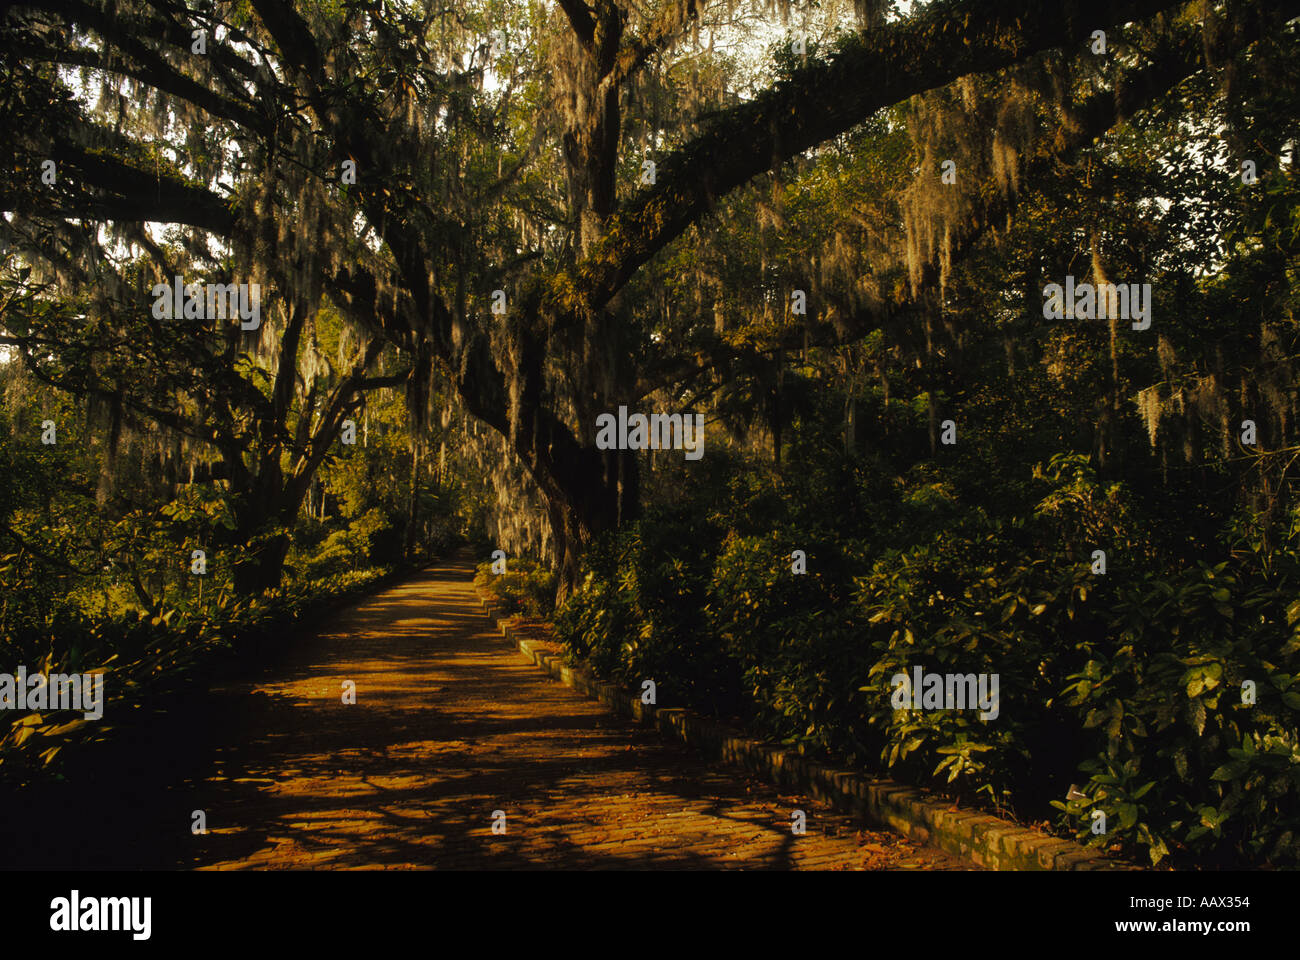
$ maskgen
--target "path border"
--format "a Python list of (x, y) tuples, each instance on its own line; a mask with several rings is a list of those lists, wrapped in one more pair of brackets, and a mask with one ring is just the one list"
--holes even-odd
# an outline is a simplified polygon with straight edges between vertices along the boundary
[(545, 650), (538, 641), (552, 636), (547, 624), (517, 615), (510, 615), (479, 591), (482, 612), (500, 634), (543, 671), (573, 689), (610, 707), (617, 714), (648, 726), (705, 753), (708, 757), (741, 767), (782, 787), (797, 789), (898, 832), (919, 843), (929, 844), (991, 870), (1134, 871), (1142, 868), (1095, 853), (1075, 841), (1049, 836), (1001, 818), (974, 811), (952, 809), (950, 802), (932, 800), (926, 792), (886, 779), (874, 778), (815, 762), (794, 751), (766, 744), (685, 708), (662, 708), (641, 703), (640, 696), (614, 683), (602, 682), (586, 668), (566, 666), (562, 658)]

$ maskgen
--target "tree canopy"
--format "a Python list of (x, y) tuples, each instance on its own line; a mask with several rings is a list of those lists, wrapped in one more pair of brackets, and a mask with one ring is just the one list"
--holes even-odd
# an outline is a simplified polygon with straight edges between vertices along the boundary
[[(321, 303), (403, 354), (380, 377), (408, 367), (417, 408), (434, 375), (445, 377), (468, 412), (503, 435), (545, 500), (553, 546), (571, 584), (578, 555), (591, 537), (637, 511), (639, 480), (634, 457), (594, 447), (596, 415), (706, 377), (808, 343), (851, 343), (877, 326), (923, 326), (930, 345), (950, 264), (1015, 210), (1021, 192), (1206, 66), (1227, 68), (1259, 39), (1275, 40), (1288, 5), (1235, 4), (1203, 11), (1169, 3), (928, 2), (901, 14), (886, 3), (811, 11), (790, 3), (748, 10), (737, 4), (506, 3), (258, 3), (22, 3), (5, 17), (9, 170), (3, 196), (10, 247), (31, 258), (38, 279), (58, 278), (95, 302), (98, 315), (139, 315), (153, 281), (183, 274), (263, 283), (273, 316), (229, 350), (292, 348)], [(762, 197), (764, 178), (778, 201), (789, 177), (826, 176), (854, 146), (872, 169), (844, 187), (864, 195), (857, 211), (836, 194), (821, 225), (790, 231), (782, 210)], [(801, 282), (813, 297), (801, 323), (771, 322), (741, 348), (711, 333), (717, 316), (747, 314), (754, 298), (780, 303)], [(722, 245), (727, 277), (697, 261), (692, 292), (664, 269), (703, 244)], [(753, 229), (773, 248), (742, 283), (754, 245), (737, 242)], [(934, 166), (945, 155), (958, 165), (956, 188), (945, 190)], [(1108, 54), (1092, 53), (1094, 31), (1105, 31)], [(779, 52), (766, 66), (753, 60), (765, 43)], [(247, 403), (205, 377), (224, 403)], [(43, 161), (54, 161), (54, 183), (41, 182)], [(504, 312), (491, 311), (495, 290), (504, 292)], [(285, 376), (271, 406), (285, 407)]]
[[(529, 603), (562, 602), (558, 621), (573, 649), (630, 678), (654, 672), (681, 701), (742, 715), (783, 739), (892, 765), (943, 759), (942, 772), (1001, 802), (1016, 789), (1038, 808), (1084, 756), (1098, 787), (1159, 764), (1195, 798), (1157, 793), (1122, 828), (1158, 860), (1179, 844), (1236, 851), (1280, 806), (1245, 809), (1250, 760), (1224, 751), (1294, 756), (1296, 582), (1297, 336), (1298, 0), (932, 0), (928, 2), (743, 0), (301, 0), (26, 0), (0, 19), (2, 158), (0, 308), (6, 451), (15, 465), (0, 494), (11, 581), (33, 585), (13, 610), (49, 603), (39, 571), (91, 578), (118, 551), (134, 602), (156, 614), (191, 582), (166, 566), (200, 540), (229, 566), (231, 595), (256, 598), (307, 571), (411, 555), (466, 531), (541, 563)], [(931, 658), (997, 657), (1045, 706), (998, 739), (962, 723), (924, 725), (861, 705), (860, 695), (922, 641)], [(659, 445), (603, 442), (600, 425), (622, 412), (705, 424), (698, 460)], [(1229, 686), (1269, 675), (1281, 707), (1250, 722), (1205, 707)], [(1033, 780), (1025, 758), (1044, 756), (1035, 725), (1073, 736), (1059, 768)], [(1141, 739), (1178, 722), (1196, 732), (1150, 756)], [(1295, 838), (1279, 827), (1250, 854), (1281, 857)], [(36, 444), (45, 423), (77, 439), (76, 450)], [(1198, 773), (1195, 752), (1206, 736), (1219, 762)], [(817, 574), (788, 583), (794, 550)], [(1235, 839), (1221, 830), (1230, 809), (1246, 824)]]

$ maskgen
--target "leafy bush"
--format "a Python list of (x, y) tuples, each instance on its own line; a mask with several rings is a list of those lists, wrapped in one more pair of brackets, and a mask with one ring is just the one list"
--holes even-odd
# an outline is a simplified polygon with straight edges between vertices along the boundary
[(491, 560), (477, 566), (475, 580), (476, 586), (492, 595), (508, 612), (520, 612), (531, 617), (547, 617), (553, 611), (556, 586), (555, 574), (543, 565), (525, 558), (509, 559), (506, 574), (493, 574)]
[[(1118, 845), (1130, 855), (1206, 863), (1298, 862), (1300, 814), (1300, 662), (1300, 516), (1289, 541), (1265, 546), (1257, 533), (1241, 538), (1225, 557), (1180, 561), (1167, 532), (1138, 509), (1123, 484), (1100, 482), (1084, 457), (1057, 456), (1033, 472), (1034, 507), (1021, 517), (991, 515), (925, 469), (888, 482), (870, 472), (805, 471), (796, 477), (751, 472), (732, 481), (730, 501), (708, 500), (709, 521), (699, 522), (703, 501), (681, 496), (671, 508), (656, 507), (591, 554), (582, 583), (555, 616), (556, 633), (603, 676), (632, 683), (654, 678), (663, 704), (684, 704), (745, 720), (755, 731), (814, 755), (841, 758), (1034, 820), (1059, 810), (1058, 828), (1095, 845)], [(976, 711), (893, 709), (891, 678), (916, 666), (938, 673), (999, 675), (999, 715), (985, 722)], [(1092, 549), (1100, 542), (1108, 552), (1106, 574), (1093, 573)], [(1107, 834), (1091, 835), (1093, 809), (1107, 814)], [(791, 550), (806, 551), (807, 574), (792, 573)], [(1240, 702), (1248, 679), (1258, 692), (1255, 704)], [(1079, 784), (1083, 799), (1063, 800), (1071, 784)]]
[[(1294, 863), (1300, 856), (1296, 833), (1300, 811), (1300, 749), (1295, 732), (1300, 721), (1300, 601), (1296, 601), (1296, 569), (1263, 571), (1248, 558), (1233, 570), (1229, 560), (1211, 566), (1203, 560), (1171, 576), (1137, 572), (1108, 609), (1097, 612), (1108, 628), (1102, 641), (1079, 646), (1086, 661), (1068, 676), (1061, 692), (1083, 728), (1093, 732), (1093, 752), (1080, 768), (1089, 775), (1084, 800), (1054, 803), (1067, 822), (1088, 821), (1094, 808), (1106, 813), (1110, 836), (1147, 849), (1154, 863), (1175, 850), (1230, 864), (1244, 851), (1254, 859)], [(1243, 693), (1246, 682), (1253, 684), (1255, 702)], [(1086, 825), (1079, 825), (1079, 836), (1089, 839)]]
[[(237, 656), (256, 661), (281, 648), (293, 625), (329, 606), (358, 596), (391, 571), (384, 568), (371, 568), (277, 590), (260, 597), (239, 600), (223, 594), (202, 612), (169, 609), (156, 616), (137, 610), (101, 619), (65, 609), (6, 637), (3, 648), (5, 671), (23, 663), (31, 673), (104, 673), (105, 716), (97, 720), (85, 719), (81, 712), (49, 710), (7, 715), (0, 727), (0, 778), (12, 786), (52, 777), (61, 779), (63, 767), (89, 754), (89, 748), (114, 737), (117, 729), (180, 697), (192, 698), (203, 694), (218, 668)], [(124, 716), (116, 707), (124, 703), (134, 708)]]

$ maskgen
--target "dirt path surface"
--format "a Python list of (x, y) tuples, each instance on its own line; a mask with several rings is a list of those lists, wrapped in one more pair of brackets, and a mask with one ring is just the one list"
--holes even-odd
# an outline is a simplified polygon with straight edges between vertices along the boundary
[[(860, 831), (858, 823), (805, 796), (790, 796), (606, 712), (604, 707), (549, 679), (490, 628), (474, 591), (470, 562), (452, 559), (364, 601), (301, 642), (274, 678), (228, 687), (218, 693), (224, 717), (209, 768), (172, 798), (176, 808), (203, 809), (209, 833), (187, 837), (177, 865), (203, 869), (921, 869), (972, 869), (971, 864), (887, 832)], [(796, 808), (807, 812), (807, 834), (793, 836), (790, 816)], [(343, 683), (355, 682), (356, 704), (343, 704)], [(505, 813), (505, 833), (492, 832), (495, 811)]]

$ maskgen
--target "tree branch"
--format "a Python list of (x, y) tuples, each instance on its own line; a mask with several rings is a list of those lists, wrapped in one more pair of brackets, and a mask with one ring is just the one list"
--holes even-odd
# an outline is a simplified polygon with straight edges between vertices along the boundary
[(584, 49), (590, 53), (593, 47), (596, 23), (591, 10), (582, 0), (558, 0), (559, 5), (564, 11), (577, 38)]
[(1181, 5), (1167, 0), (1064, 0), (1046, 7), (1037, 0), (954, 0), (927, 5), (919, 15), (857, 39), (827, 60), (801, 68), (791, 80), (705, 122), (703, 133), (658, 164), (658, 182), (623, 205), (609, 218), (604, 238), (575, 270), (575, 286), (592, 308), (602, 308), (647, 260), (711, 210), (717, 200), (753, 177), (854, 126), (878, 110), (967, 74), (1001, 69), (1042, 50), (1081, 41), (1098, 27), (1122, 23)]

